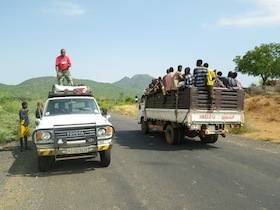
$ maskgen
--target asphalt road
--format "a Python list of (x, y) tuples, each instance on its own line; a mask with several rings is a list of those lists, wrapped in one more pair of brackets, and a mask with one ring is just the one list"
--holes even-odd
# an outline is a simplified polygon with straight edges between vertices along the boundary
[(147, 135), (141, 133), (140, 128), (135, 119), (124, 116), (112, 115), (111, 121), (116, 128), (111, 165), (107, 168), (100, 167), (97, 159), (88, 161), (82, 160), (77, 160), (58, 162), (46, 173), (39, 173), (37, 169), (37, 161), (34, 146), (32, 151), (19, 152), (18, 142), (14, 142), (7, 145), (0, 150), (0, 209), (116, 209), (235, 209), (280, 209), (280, 145), (267, 142), (252, 140), (230, 135), (225, 138), (220, 138), (215, 144), (205, 145), (197, 141), (187, 139), (180, 145), (171, 146), (165, 143), (163, 134), (159, 132), (152, 132)]

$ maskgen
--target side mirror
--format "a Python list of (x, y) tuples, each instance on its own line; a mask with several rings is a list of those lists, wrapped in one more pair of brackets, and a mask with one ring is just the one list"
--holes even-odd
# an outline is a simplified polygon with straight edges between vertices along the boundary
[(107, 109), (105, 108), (103, 108), (101, 112), (102, 115), (105, 116), (107, 115)]
[(40, 124), (41, 120), (40, 118), (36, 118), (35, 123), (36, 127), (37, 126)]

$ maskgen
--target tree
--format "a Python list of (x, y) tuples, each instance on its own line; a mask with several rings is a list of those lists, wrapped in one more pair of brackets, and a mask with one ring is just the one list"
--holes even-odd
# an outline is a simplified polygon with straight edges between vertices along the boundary
[(278, 43), (272, 43), (268, 44), (263, 44), (259, 46), (261, 47), (255, 47), (255, 49), (247, 52), (243, 57), (239, 56), (236, 56), (234, 60), (233, 60), (236, 64), (235, 70), (242, 73), (255, 76), (260, 76), (262, 79), (262, 85), (264, 86), (266, 83), (268, 79), (275, 79), (280, 77), (280, 44)]

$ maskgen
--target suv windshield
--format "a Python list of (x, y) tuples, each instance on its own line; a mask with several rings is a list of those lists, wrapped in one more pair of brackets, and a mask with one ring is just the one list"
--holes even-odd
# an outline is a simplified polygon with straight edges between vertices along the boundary
[(61, 99), (51, 100), (49, 101), (45, 110), (46, 110), (44, 114), (46, 116), (50, 116), (66, 114), (87, 114), (91, 113), (96, 114), (100, 113), (94, 100), (90, 99), (73, 98), (69, 99), (65, 98), (66, 99)]

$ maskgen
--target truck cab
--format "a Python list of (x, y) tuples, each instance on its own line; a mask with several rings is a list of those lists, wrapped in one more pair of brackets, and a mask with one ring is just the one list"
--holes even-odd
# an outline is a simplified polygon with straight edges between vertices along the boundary
[(92, 95), (91, 91), (88, 87), (84, 86), (71, 87), (54, 85), (52, 92), (50, 92), (44, 108), (43, 114), (41, 119), (36, 119), (36, 127), (33, 133), (32, 138), (35, 144), (38, 158), (38, 166), (39, 170), (44, 172), (48, 170), (51, 162), (56, 161), (84, 158), (93, 158), (99, 156), (101, 165), (105, 167), (109, 166), (111, 158), (112, 139), (114, 134), (114, 128), (107, 118), (111, 117), (102, 113), (96, 101)]

